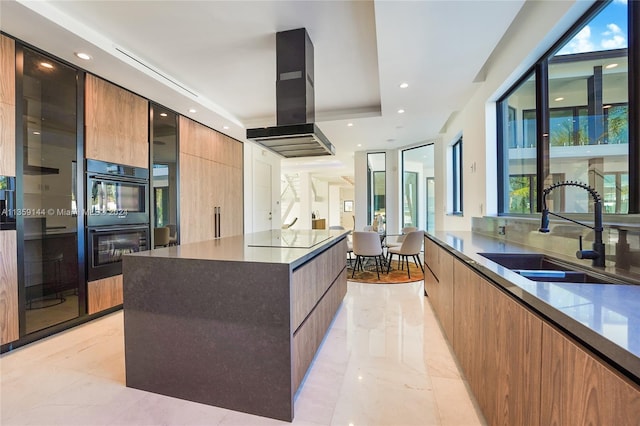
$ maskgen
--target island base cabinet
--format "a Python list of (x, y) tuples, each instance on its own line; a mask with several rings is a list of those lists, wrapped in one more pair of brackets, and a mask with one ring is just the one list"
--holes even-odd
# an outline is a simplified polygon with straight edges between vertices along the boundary
[(596, 358), (549, 325), (544, 324), (543, 328), (541, 425), (557, 425), (561, 426), (582, 425), (640, 425), (640, 388), (603, 364)]
[(87, 287), (88, 301), (88, 314), (93, 314), (121, 304), (123, 303), (123, 277), (121, 274), (115, 276), (89, 282)]
[(294, 393), (298, 389), (332, 321), (346, 294), (347, 288), (347, 272), (345, 267), (333, 284), (324, 295), (314, 310), (293, 336), (293, 373)]

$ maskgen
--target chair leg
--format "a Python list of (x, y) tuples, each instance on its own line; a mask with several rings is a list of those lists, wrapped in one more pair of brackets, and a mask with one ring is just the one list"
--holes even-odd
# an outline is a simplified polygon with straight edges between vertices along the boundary
[(375, 261), (376, 269), (378, 280), (380, 279), (380, 275), (378, 267), (378, 256), (375, 256), (374, 259)]
[(416, 263), (418, 267), (419, 266), (423, 273), (424, 275), (424, 268), (420, 259), (419, 255), (415, 255), (414, 258), (415, 261), (417, 257), (417, 259)]
[(388, 274), (390, 270), (391, 261), (392, 259), (393, 253), (388, 253), (389, 258), (388, 259), (388, 263), (387, 267), (388, 265), (387, 274)]
[(406, 265), (407, 267), (408, 277), (410, 280), (410, 267), (408, 259), (408, 256), (405, 256)]
[(359, 258), (359, 254), (358, 256), (357, 254), (356, 259), (355, 265), (352, 271), (352, 278), (354, 278), (355, 272), (357, 268)]

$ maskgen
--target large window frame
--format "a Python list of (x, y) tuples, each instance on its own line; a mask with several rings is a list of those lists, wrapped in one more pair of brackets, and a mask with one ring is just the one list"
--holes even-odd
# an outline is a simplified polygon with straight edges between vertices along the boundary
[[(550, 164), (550, 140), (549, 133), (550, 111), (555, 110), (549, 108), (548, 74), (550, 58), (592, 19), (612, 2), (608, 1), (595, 3), (532, 67), (524, 73), (522, 78), (507, 91), (496, 103), (497, 123), (498, 160), (501, 165), (498, 169), (498, 215), (520, 215), (509, 211), (507, 182), (509, 178), (508, 168), (505, 164), (508, 159), (504, 139), (514, 130), (509, 127), (511, 111), (507, 110), (507, 100), (519, 87), (524, 80), (534, 74), (536, 85), (536, 107), (535, 111), (536, 127), (535, 143), (536, 151), (536, 211), (540, 212), (542, 204), (542, 192), (546, 184), (545, 177), (549, 176)], [(628, 117), (640, 117), (640, 75), (640, 2), (628, 2), (628, 49), (619, 49), (618, 53), (626, 50), (628, 61), (628, 104), (613, 104), (612, 107), (626, 106)], [(629, 186), (627, 214), (640, 214), (640, 120), (628, 119), (628, 178)], [(604, 127), (609, 126), (608, 111), (605, 111)], [(573, 138), (580, 136), (574, 133)], [(579, 140), (573, 142), (579, 145)], [(614, 210), (618, 211), (619, 206)]]
[(461, 135), (451, 146), (451, 161), (452, 181), (451, 192), (452, 202), (451, 215), (463, 215), (463, 139)]

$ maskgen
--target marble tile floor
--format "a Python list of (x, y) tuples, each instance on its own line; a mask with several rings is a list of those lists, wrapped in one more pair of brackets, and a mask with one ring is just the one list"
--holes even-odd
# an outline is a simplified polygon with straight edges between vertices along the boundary
[[(376, 285), (349, 282), (347, 295), (296, 398), (294, 425), (395, 426), (424, 425), (485, 425), (430, 307), (423, 295), (423, 283)], [(11, 425), (223, 425), (252, 426), (287, 425), (288, 423), (128, 388), (125, 384), (122, 311), (102, 318), (0, 356), (0, 425)]]

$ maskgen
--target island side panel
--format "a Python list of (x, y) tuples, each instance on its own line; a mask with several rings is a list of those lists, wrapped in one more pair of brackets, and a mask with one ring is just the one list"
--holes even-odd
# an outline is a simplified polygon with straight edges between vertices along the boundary
[(189, 400), (288, 421), (293, 420), (293, 395), (291, 379), (290, 269), (288, 264), (277, 264), (126, 256), (123, 263), (124, 285), (124, 317), (126, 386)]

